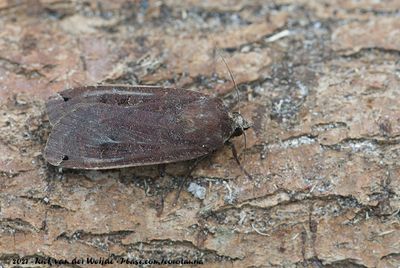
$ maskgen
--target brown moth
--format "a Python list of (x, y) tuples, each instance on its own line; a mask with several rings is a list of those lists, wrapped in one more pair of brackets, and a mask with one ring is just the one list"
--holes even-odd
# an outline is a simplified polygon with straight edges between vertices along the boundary
[(195, 159), (209, 154), (219, 149), (232, 137), (242, 134), (250, 126), (239, 113), (230, 113), (219, 98), (215, 98), (201, 93), (182, 89), (153, 86), (135, 86), (106, 85), (81, 87), (64, 90), (51, 97), (47, 103), (47, 109), (50, 122), (53, 128), (46, 145), (44, 156), (49, 163), (55, 166), (77, 169), (107, 169), (168, 163)]

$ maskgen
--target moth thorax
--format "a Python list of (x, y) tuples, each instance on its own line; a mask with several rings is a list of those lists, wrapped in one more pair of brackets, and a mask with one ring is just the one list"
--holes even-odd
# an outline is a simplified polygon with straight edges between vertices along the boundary
[(234, 112), (230, 114), (230, 115), (232, 123), (232, 137), (242, 135), (244, 131), (248, 129), (251, 125), (243, 118), (241, 114), (237, 112)]

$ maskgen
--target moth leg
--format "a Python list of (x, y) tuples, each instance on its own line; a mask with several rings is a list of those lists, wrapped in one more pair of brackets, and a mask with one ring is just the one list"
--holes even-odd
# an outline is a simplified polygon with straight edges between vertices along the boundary
[(253, 179), (249, 172), (242, 166), (238, 157), (238, 154), (236, 148), (233, 143), (232, 143), (229, 141), (227, 141), (226, 144), (231, 147), (231, 150), (234, 158), (236, 162), (240, 168), (243, 173), (251, 180), (253, 180)]
[(158, 169), (159, 175), (160, 177), (164, 177), (166, 173), (166, 164), (158, 164)]
[(189, 177), (193, 171), (201, 161), (205, 159), (208, 155), (204, 155), (196, 159), (193, 164), (189, 167), (188, 172), (186, 173), (179, 186), (179, 188), (174, 201), (173, 206), (176, 206), (181, 192)]

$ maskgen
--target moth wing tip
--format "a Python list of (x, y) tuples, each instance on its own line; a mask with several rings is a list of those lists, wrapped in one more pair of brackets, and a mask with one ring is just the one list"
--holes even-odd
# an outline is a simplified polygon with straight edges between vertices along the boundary
[(54, 166), (60, 166), (63, 160), (64, 160), (64, 156), (62, 154), (58, 154), (51, 152), (51, 149), (47, 146), (46, 145), (43, 155), (44, 159), (49, 163)]

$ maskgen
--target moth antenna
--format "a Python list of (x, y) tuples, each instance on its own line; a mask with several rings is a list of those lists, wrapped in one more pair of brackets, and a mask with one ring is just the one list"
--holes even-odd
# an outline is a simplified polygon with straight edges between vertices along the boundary
[[(216, 50), (218, 54), (221, 58), (227, 68), (228, 71), (231, 79), (234, 85), (235, 91), (236, 89), (237, 97), (238, 109), (239, 115), (240, 113), (240, 92), (234, 78), (233, 72), (231, 70), (225, 59), (219, 51), (217, 47)], [(247, 149), (247, 138), (243, 128), (243, 126), (240, 126), (241, 131), (244, 135), (244, 139), (245, 149)]]
[(240, 114), (240, 93), (237, 85), (235, 81), (234, 76), (230, 68), (225, 59), (219, 51), (217, 48), (217, 52), (221, 58), (227, 68), (228, 71), (231, 79), (232, 81), (237, 94), (238, 111)]

